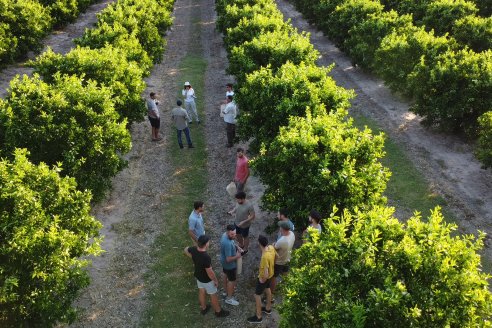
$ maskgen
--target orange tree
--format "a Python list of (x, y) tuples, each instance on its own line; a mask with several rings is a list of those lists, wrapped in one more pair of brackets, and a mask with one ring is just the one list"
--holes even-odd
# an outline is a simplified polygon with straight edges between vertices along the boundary
[(27, 160), (27, 151), (16, 149), (12, 162), (5, 160), (0, 161), (0, 327), (49, 327), (59, 321), (70, 322), (74, 320), (75, 314), (72, 304), (81, 289), (89, 285), (89, 279), (84, 267), (89, 263), (85, 256), (100, 253), (98, 231), (102, 225), (90, 215), (90, 192), (77, 191), (74, 178), (62, 178), (58, 173), (60, 169), (56, 167), (50, 169), (46, 164), (34, 165)]
[(324, 232), (320, 235), (315, 231), (309, 234), (309, 241), (294, 253), (291, 263), (291, 269), (284, 282), (285, 297), (279, 311), (282, 317), (280, 327), (348, 327), (363, 328), (420, 327), (424, 328), (457, 327), (492, 327), (492, 296), (489, 290), (488, 280), (490, 276), (481, 272), (479, 251), (483, 248), (483, 233), (475, 240), (473, 236), (455, 236), (456, 225), (444, 223), (439, 209), (434, 210), (425, 222), (418, 213), (403, 224), (392, 216), (393, 208), (376, 207), (368, 211), (361, 211), (351, 215), (346, 210), (342, 216), (333, 215), (324, 222)]

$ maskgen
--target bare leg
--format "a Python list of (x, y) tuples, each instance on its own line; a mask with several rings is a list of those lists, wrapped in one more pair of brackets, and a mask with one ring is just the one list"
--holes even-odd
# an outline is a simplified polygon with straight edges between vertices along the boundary
[(223, 283), (224, 289), (226, 292), (227, 294), (228, 292), (228, 281), (227, 276), (224, 272), (223, 275)]
[(230, 299), (233, 295), (235, 286), (235, 281), (228, 281), (227, 286), (227, 295)]
[(276, 284), (276, 278), (274, 275), (271, 279), (270, 287), (271, 291), (271, 295), (272, 294), (275, 292)]
[(271, 310), (271, 303), (272, 297), (272, 293), (270, 288), (266, 288), (265, 290), (266, 298), (266, 306), (265, 304), (266, 310)]
[(257, 319), (258, 318), (262, 318), (262, 310), (261, 295), (257, 295), (255, 294), (256, 312)]
[(249, 237), (250, 236), (244, 238), (244, 243), (243, 247), (244, 245), (243, 249), (245, 250), (248, 250), (249, 244)]
[(200, 307), (203, 311), (206, 307), (206, 292), (204, 288), (199, 288), (199, 299)]
[(210, 297), (212, 306), (215, 312), (217, 313), (221, 311), (221, 307), (219, 303), (219, 300), (216, 292), (215, 294), (211, 294)]
[(239, 245), (239, 247), (243, 249), (244, 251), (244, 242), (245, 242), (243, 238), (240, 234), (237, 234), (236, 237), (236, 239)]

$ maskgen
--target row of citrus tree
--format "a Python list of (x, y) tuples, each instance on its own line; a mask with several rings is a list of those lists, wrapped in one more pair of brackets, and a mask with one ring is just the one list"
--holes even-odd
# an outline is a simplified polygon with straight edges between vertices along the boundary
[(57, 28), (68, 23), (73, 22), (80, 13), (85, 11), (89, 5), (96, 0), (0, 0), (0, 67), (26, 56), (29, 51), (35, 51), (41, 49), (41, 40), (53, 27)]
[(162, 37), (172, 23), (173, 0), (119, 0), (98, 14), (98, 21), (95, 27), (86, 31), (84, 36), (76, 41), (80, 45), (65, 55), (56, 54), (49, 50), (30, 63), (36, 72), (33, 77), (16, 77), (12, 82), (6, 98), (0, 101), (0, 220), (0, 326), (50, 326), (59, 321), (69, 322), (74, 320), (76, 314), (71, 304), (81, 289), (89, 284), (89, 278), (84, 269), (88, 262), (86, 256), (100, 253), (98, 232), (101, 225), (90, 213), (90, 202), (102, 199), (110, 186), (110, 179), (127, 164), (122, 156), (131, 148), (131, 138), (127, 128), (133, 122), (144, 119), (145, 104), (141, 96), (145, 88), (144, 77), (148, 76), (152, 65), (161, 59), (165, 44)]
[[(492, 18), (484, 18), (456, 14), (452, 11), (437, 11), (437, 16), (425, 16), (434, 22), (434, 26), (441, 24), (455, 30), (453, 38), (448, 35), (436, 36), (433, 30), (427, 31), (425, 26), (415, 26), (411, 14), (400, 15), (394, 10), (385, 10), (385, 4), (391, 1), (365, 0), (332, 0), (328, 1), (292, 0), (298, 9), (310, 19), (342, 49), (351, 56), (354, 63), (371, 70), (383, 78), (390, 88), (400, 92), (414, 100), (411, 110), (422, 116), (425, 125), (456, 133), (464, 133), (472, 139), (478, 138), (477, 156), (485, 166), (492, 166), (492, 121), (491, 105), (492, 101), (492, 51), (490, 47), (492, 38)], [(445, 0), (444, 4), (456, 2)]]
[(325, 218), (323, 234), (310, 231), (308, 242), (294, 252), (290, 272), (284, 280), (284, 297), (280, 309), (282, 327), (393, 327), (400, 325), (407, 327), (455, 327), (491, 326), (492, 295), (488, 289), (488, 275), (481, 272), (479, 251), (483, 246), (483, 234), (477, 239), (471, 236), (456, 236), (453, 232), (457, 226), (445, 224), (438, 208), (424, 222), (417, 213), (404, 224), (394, 218), (392, 208), (387, 207), (383, 192), (390, 174), (378, 161), (383, 155), (383, 134), (375, 135), (368, 129), (360, 130), (353, 126), (346, 110), (353, 93), (337, 86), (328, 75), (330, 68), (315, 66), (317, 52), (309, 42), (309, 35), (297, 31), (284, 20), (273, 0), (216, 0), (217, 26), (223, 33), (230, 63), (228, 70), (238, 81), (235, 98), (241, 110), (237, 125), (242, 140), (251, 140), (251, 150), (256, 153), (251, 165), (266, 187), (262, 201), (265, 209), (275, 211), (281, 207), (288, 207), (298, 230), (306, 226), (306, 216), (311, 208), (320, 209)]

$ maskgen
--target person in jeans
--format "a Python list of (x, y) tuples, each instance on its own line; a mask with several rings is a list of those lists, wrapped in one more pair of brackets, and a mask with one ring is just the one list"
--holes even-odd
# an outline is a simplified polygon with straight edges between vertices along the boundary
[(236, 233), (235, 226), (231, 224), (228, 224), (226, 230), (221, 237), (220, 244), (220, 260), (223, 268), (224, 278), (224, 286), (227, 295), (225, 303), (236, 306), (240, 304), (233, 296), (234, 291), (236, 283), (237, 273), (237, 260), (241, 257), (241, 253), (238, 249), (235, 244)]
[(174, 123), (177, 130), (177, 136), (179, 147), (183, 150), (182, 136), (182, 132), (184, 132), (188, 146), (188, 148), (194, 148), (191, 141), (190, 132), (188, 127), (188, 123), (187, 123), (190, 119), (185, 109), (181, 107), (182, 105), (182, 100), (177, 100), (177, 107), (172, 110), (172, 118)]
[(197, 246), (186, 247), (184, 251), (185, 255), (192, 258), (194, 265), (194, 273), (199, 291), (199, 301), (201, 314), (204, 315), (209, 311), (210, 305), (206, 304), (206, 293), (210, 296), (212, 306), (217, 317), (225, 317), (229, 315), (229, 311), (224, 310), (220, 307), (217, 291), (218, 281), (211, 265), (211, 258), (207, 252), (210, 238), (206, 235), (201, 235), (197, 241)]
[(185, 97), (185, 107), (189, 117), (189, 121), (190, 125), (192, 122), (192, 120), (194, 117), (198, 124), (200, 124), (200, 122), (197, 111), (195, 100), (196, 98), (194, 90), (191, 85), (190, 82), (186, 81), (184, 85), (182, 92), (183, 97)]
[(233, 96), (228, 96), (226, 97), (226, 101), (227, 103), (223, 111), (224, 117), (224, 121), (226, 124), (227, 146), (229, 148), (233, 147), (235, 136), (236, 114), (236, 106), (234, 102), (233, 101)]
[[(258, 242), (262, 253), (260, 262), (259, 273), (256, 285), (255, 294), (256, 314), (246, 320), (250, 323), (262, 323), (262, 313), (271, 314), (271, 300), (272, 296), (270, 286), (271, 279), (274, 274), (274, 264), (276, 253), (274, 248), (272, 245), (268, 245), (268, 241), (265, 236), (259, 235)], [(266, 295), (266, 302), (265, 307), (262, 307), (261, 296), (264, 292)]]
[(160, 122), (160, 114), (159, 110), (157, 106), (159, 103), (156, 98), (156, 94), (154, 92), (150, 92), (149, 96), (151, 97), (147, 99), (146, 104), (148, 115), (149, 121), (151, 125), (152, 131), (152, 141), (159, 141), (163, 139), (159, 136)]

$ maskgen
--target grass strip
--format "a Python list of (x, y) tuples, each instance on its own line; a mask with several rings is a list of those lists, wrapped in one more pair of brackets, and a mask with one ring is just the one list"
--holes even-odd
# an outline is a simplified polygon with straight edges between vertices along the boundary
[[(393, 175), (388, 182), (385, 194), (398, 208), (402, 208), (412, 213), (418, 211), (422, 214), (423, 218), (430, 214), (430, 210), (438, 206), (442, 207), (444, 216), (448, 222), (458, 223), (455, 217), (447, 208), (447, 203), (439, 194), (434, 191), (432, 187), (413, 164), (401, 147), (386, 134), (385, 147), (386, 155), (382, 160), (383, 165), (389, 168)], [(382, 131), (377, 122), (365, 116), (352, 114), (354, 119), (354, 125), (362, 129), (365, 126), (369, 127), (375, 134)], [(398, 218), (402, 220), (408, 218)]]

